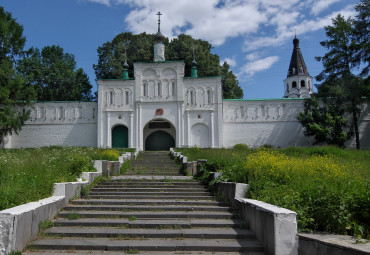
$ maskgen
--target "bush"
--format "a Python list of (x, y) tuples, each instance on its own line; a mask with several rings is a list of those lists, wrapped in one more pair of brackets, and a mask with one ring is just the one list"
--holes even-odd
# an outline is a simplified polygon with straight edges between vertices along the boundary
[(248, 145), (244, 144), (237, 144), (232, 147), (234, 148), (232, 149), (241, 151), (245, 150), (249, 150), (249, 149)]
[(247, 196), (252, 199), (256, 199), (292, 210), (297, 212), (298, 226), (300, 230), (325, 231), (341, 234), (359, 235), (363, 237), (369, 237), (370, 231), (370, 150), (361, 151), (345, 150), (333, 146), (327, 147), (270, 149), (265, 147), (254, 150), (241, 151), (237, 149), (230, 150), (224, 149), (198, 149), (196, 156), (191, 154), (194, 149), (181, 149), (184, 155), (190, 152), (191, 157), (204, 158), (208, 160), (199, 177), (204, 181), (208, 179), (209, 171), (218, 171), (223, 173), (222, 180), (245, 183), (249, 183), (250, 187)]

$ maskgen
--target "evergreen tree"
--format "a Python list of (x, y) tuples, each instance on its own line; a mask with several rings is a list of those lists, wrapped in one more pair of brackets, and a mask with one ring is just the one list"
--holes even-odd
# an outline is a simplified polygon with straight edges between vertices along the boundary
[[(195, 53), (196, 60), (198, 64), (198, 76), (223, 76), (222, 82), (224, 95), (224, 98), (242, 98), (243, 94), (235, 75), (229, 69), (229, 65), (220, 66), (219, 56), (211, 53), (212, 46), (209, 42), (198, 39), (197, 40), (188, 35), (181, 34), (170, 42), (167, 38), (163, 41), (166, 47), (165, 56), (166, 60), (172, 61), (181, 60), (185, 61), (185, 76), (190, 76), (191, 70), (191, 63), (193, 59), (193, 50)], [(149, 34), (143, 33), (136, 35), (127, 32), (117, 35), (111, 42), (107, 42), (98, 48), (98, 63), (93, 66), (97, 79), (118, 79), (122, 77), (124, 60), (125, 60), (125, 51), (128, 55), (127, 61), (129, 65), (129, 72), (131, 77), (133, 77), (133, 62), (148, 62), (153, 60), (154, 51), (153, 46), (155, 42), (154, 38), (155, 34)]]
[(17, 23), (10, 13), (6, 12), (3, 7), (0, 6), (0, 85), (0, 143), (2, 142), (2, 138), (7, 135), (14, 133), (12, 132), (18, 133), (24, 123), (29, 117), (30, 112), (29, 107), (34, 99), (35, 95), (33, 87), (26, 84), (20, 75), (17, 73), (15, 68), (16, 62), (22, 55), (26, 38), (23, 35), (23, 27)]
[(320, 43), (329, 51), (322, 57), (316, 59), (322, 62), (324, 69), (315, 79), (322, 83), (318, 87), (318, 93), (320, 97), (331, 97), (342, 101), (346, 111), (352, 115), (352, 124), (356, 139), (356, 148), (359, 149), (360, 145), (358, 123), (358, 119), (361, 112), (360, 106), (363, 102), (363, 97), (367, 94), (369, 84), (362, 79), (356, 76), (356, 72), (362, 64), (368, 64), (358, 60), (358, 55), (359, 49), (354, 30), (354, 22), (351, 18), (345, 19), (343, 16), (339, 15), (332, 20), (332, 26), (325, 26), (326, 34), (329, 39)]
[(20, 61), (18, 67), (19, 72), (25, 77), (27, 83), (35, 87), (37, 94), (37, 99), (40, 101), (73, 101), (86, 100), (88, 101), (92, 99), (91, 92), (92, 85), (90, 83), (87, 74), (80, 68), (77, 69), (75, 60), (73, 54), (64, 53), (64, 50), (58, 46), (53, 45), (44, 47), (41, 51), (36, 48), (32, 48), (27, 52), (27, 56)]

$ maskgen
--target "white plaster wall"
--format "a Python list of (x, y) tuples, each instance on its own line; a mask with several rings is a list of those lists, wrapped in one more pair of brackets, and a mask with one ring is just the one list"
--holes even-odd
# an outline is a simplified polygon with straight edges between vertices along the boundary
[(96, 126), (96, 122), (92, 124), (79, 124), (57, 125), (28, 125), (24, 126), (19, 134), (12, 137), (11, 144), (11, 148), (23, 148), (40, 147), (56, 145), (63, 146), (80, 146), (97, 147), (96, 138), (97, 131)]
[(96, 147), (97, 123), (97, 102), (46, 102), (44, 103), (35, 103), (31, 113), (30, 119), (24, 125), (18, 135), (12, 135), (5, 147), (10, 148), (20, 148), (39, 147), (56, 145), (67, 146), (89, 146)]
[[(303, 107), (304, 99), (274, 99), (270, 100), (223, 100), (223, 147), (231, 147), (236, 144), (243, 143), (251, 147), (258, 147), (267, 144), (278, 147), (299, 146), (311, 146), (313, 141), (313, 137), (308, 137), (304, 136), (304, 129), (301, 124), (297, 121), (296, 117), (299, 112), (303, 111)], [(370, 114), (368, 104), (362, 105), (362, 112), (359, 122), (361, 148), (370, 148)], [(353, 137), (346, 143), (346, 147), (355, 147), (355, 138)]]

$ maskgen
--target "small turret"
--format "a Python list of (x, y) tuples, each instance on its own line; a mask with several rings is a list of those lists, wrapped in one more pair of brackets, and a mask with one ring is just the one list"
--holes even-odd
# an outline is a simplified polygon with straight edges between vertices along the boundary
[(160, 16), (163, 15), (159, 12), (157, 13), (158, 17), (158, 31), (156, 35), (155, 34), (155, 39), (156, 43), (154, 45), (154, 62), (161, 61), (165, 61), (165, 47), (163, 43), (163, 42), (165, 38), (161, 32), (160, 31)]
[(122, 79), (124, 80), (128, 80), (129, 78), (128, 71), (129, 65), (127, 63), (127, 58), (126, 47), (125, 50), (125, 61), (123, 65), (123, 70)]
[(192, 66), (191, 71), (191, 77), (193, 78), (197, 78), (197, 61), (196, 63), (194, 50), (193, 48), (193, 59), (191, 65)]

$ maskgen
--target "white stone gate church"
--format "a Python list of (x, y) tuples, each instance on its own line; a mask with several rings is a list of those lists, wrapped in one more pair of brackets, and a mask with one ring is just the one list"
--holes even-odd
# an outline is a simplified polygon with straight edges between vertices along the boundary
[[(241, 142), (253, 148), (266, 144), (282, 147), (291, 146), (308, 146), (313, 142), (303, 135), (303, 129), (296, 119), (297, 113), (303, 110), (303, 98), (309, 97), (312, 92), (311, 77), (304, 62), (297, 37), (293, 41), (294, 47), (285, 85), (285, 94), (283, 99), (259, 100), (222, 100), (221, 77), (197, 77), (196, 62), (193, 60), (191, 77), (184, 77), (185, 65), (184, 61), (165, 61), (164, 54), (165, 48), (162, 42), (164, 38), (159, 29), (156, 38), (153, 62), (134, 64), (134, 78), (128, 78), (128, 67), (126, 63), (122, 79), (98, 81), (98, 102), (52, 102), (36, 103), (32, 112), (31, 117), (18, 135), (6, 137), (2, 145), (6, 148), (37, 147), (54, 145), (73, 146), (87, 146), (108, 148), (115, 147), (138, 148), (142, 150), (166, 150), (170, 147), (230, 147)], [(360, 127), (362, 147), (370, 147), (370, 115), (367, 105), (363, 105)], [(354, 141), (349, 141), (349, 147)]]

